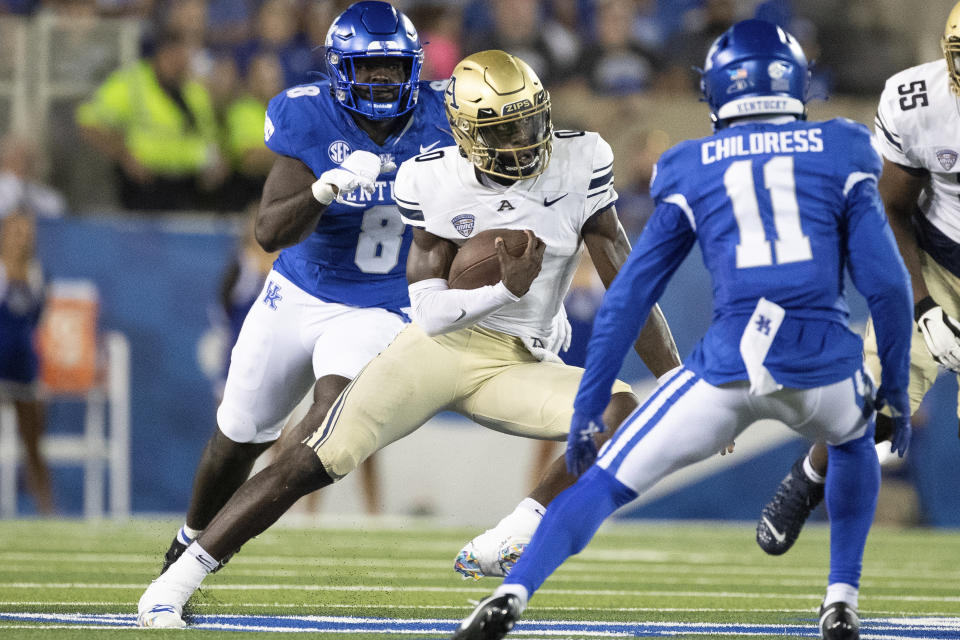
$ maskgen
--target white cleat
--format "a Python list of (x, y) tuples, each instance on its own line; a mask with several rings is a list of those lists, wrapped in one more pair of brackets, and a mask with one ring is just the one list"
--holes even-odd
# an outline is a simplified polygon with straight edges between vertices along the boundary
[(182, 617), (183, 607), (195, 589), (177, 584), (162, 576), (152, 582), (139, 600), (137, 623), (139, 627), (164, 628), (183, 628), (187, 626)]
[(529, 542), (530, 538), (510, 535), (504, 535), (495, 529), (491, 529), (477, 536), (461, 550), (455, 560), (455, 570), (465, 578), (472, 578), (477, 580), (483, 577), (505, 577), (510, 572)]
[(186, 623), (173, 605), (158, 605), (153, 606), (151, 609), (139, 613), (137, 619), (137, 626), (149, 628), (164, 628), (168, 629), (183, 628), (187, 627)]

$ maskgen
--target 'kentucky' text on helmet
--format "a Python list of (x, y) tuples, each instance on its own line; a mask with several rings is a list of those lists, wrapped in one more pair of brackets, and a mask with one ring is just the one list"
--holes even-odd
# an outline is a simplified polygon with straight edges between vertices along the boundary
[(701, 80), (701, 89), (710, 109), (716, 130), (725, 127), (730, 119), (760, 115), (791, 114), (801, 118), (805, 117), (809, 73), (806, 57), (797, 39), (773, 23), (755, 19), (738, 22), (717, 38), (708, 52)]
[(499, 50), (489, 50), (472, 54), (457, 64), (445, 93), (446, 111), (453, 135), (464, 156), (482, 172), (510, 179), (523, 179), (539, 175), (547, 168), (552, 148), (552, 126), (550, 116), (550, 97), (534, 71), (521, 59)]
[[(325, 61), (335, 98), (343, 107), (371, 119), (393, 118), (411, 110), (417, 102), (419, 77), (423, 59), (423, 51), (418, 33), (409, 18), (385, 2), (368, 0), (353, 4), (335, 19), (326, 36), (325, 49)], [(357, 66), (374, 58), (397, 60), (403, 64), (405, 81), (393, 83), (365, 83), (357, 81)]]

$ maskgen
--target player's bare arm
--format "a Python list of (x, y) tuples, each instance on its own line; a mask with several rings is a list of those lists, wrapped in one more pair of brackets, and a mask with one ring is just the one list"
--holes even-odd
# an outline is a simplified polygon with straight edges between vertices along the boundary
[(407, 279), (410, 284), (433, 278), (446, 278), (458, 247), (452, 242), (419, 228), (413, 228), (413, 239), (407, 262)]
[(264, 250), (271, 252), (299, 243), (312, 232), (326, 207), (316, 200), (311, 190), (311, 185), (317, 180), (312, 171), (301, 161), (291, 157), (278, 155), (265, 183), (256, 222), (255, 234), (258, 242)]
[(882, 173), (877, 185), (893, 232), (900, 252), (911, 278), (915, 303), (930, 295), (922, 276), (918, 244), (913, 231), (912, 217), (917, 207), (917, 200), (926, 181), (926, 175), (909, 172), (904, 168), (884, 158)]
[[(608, 288), (632, 249), (613, 205), (589, 219), (583, 226), (582, 235), (592, 260), (604, 286)], [(681, 365), (679, 354), (668, 325), (658, 305), (654, 305), (634, 345), (636, 351), (650, 371), (657, 377)]]

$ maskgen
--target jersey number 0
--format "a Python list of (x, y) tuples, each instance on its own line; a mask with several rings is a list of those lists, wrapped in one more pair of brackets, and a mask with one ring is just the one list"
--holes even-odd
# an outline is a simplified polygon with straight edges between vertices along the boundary
[[(781, 264), (811, 260), (812, 256), (809, 238), (803, 234), (796, 194), (794, 174), (794, 160), (792, 156), (778, 156), (769, 160), (763, 165), (764, 187), (769, 192), (777, 238), (775, 242), (776, 263)], [(736, 268), (747, 268), (773, 265), (772, 250), (762, 223), (759, 204), (753, 177), (753, 160), (740, 160), (732, 163), (724, 173), (724, 184), (731, 203), (738, 228), (740, 241), (736, 248)]]

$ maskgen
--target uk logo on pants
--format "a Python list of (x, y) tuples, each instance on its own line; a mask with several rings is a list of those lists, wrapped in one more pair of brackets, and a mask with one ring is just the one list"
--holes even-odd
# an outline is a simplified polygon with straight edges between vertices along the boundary
[(272, 309), (277, 310), (276, 302), (282, 299), (282, 297), (279, 292), (280, 286), (276, 284), (271, 280), (268, 284), (266, 294), (262, 301)]

